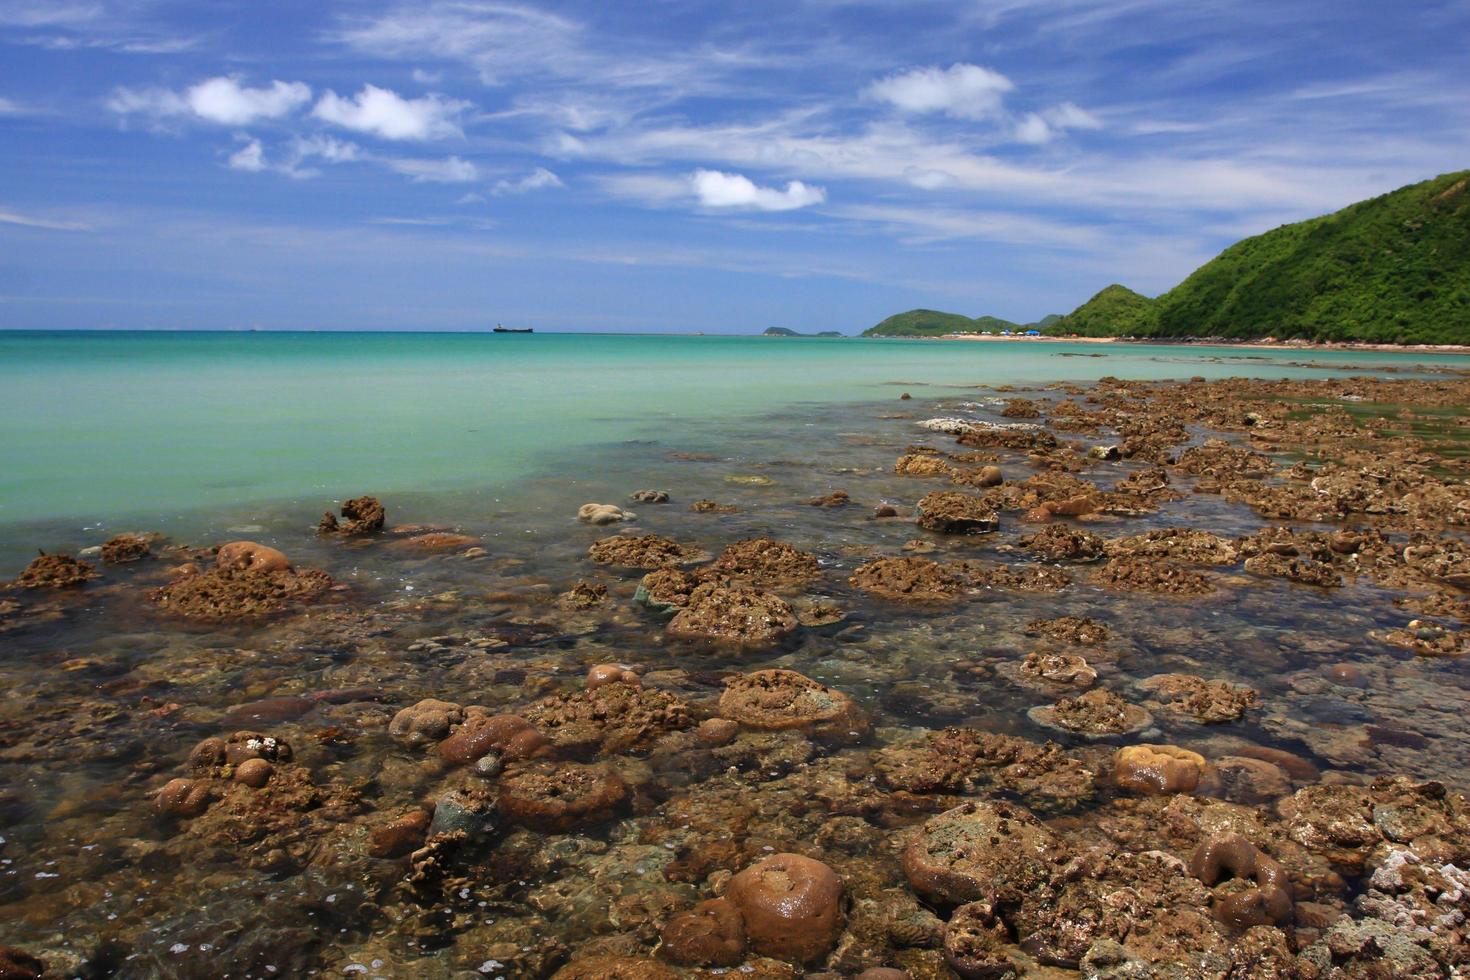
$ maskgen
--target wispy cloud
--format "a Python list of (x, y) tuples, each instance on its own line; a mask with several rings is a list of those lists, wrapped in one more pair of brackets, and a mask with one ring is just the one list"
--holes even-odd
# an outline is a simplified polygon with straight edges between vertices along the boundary
[(471, 162), (455, 156), (440, 159), (389, 158), (382, 161), (392, 171), (409, 177), (416, 182), (445, 183), (468, 183), (476, 180), (480, 177), (478, 168)]
[(537, 167), (528, 174), (514, 179), (499, 179), (494, 186), (491, 192), (497, 195), (516, 195), (544, 189), (564, 186), (563, 181), (553, 172), (543, 167)]
[(38, 229), (58, 231), (92, 231), (92, 226), (85, 222), (56, 219), (19, 213), (5, 208), (0, 208), (0, 224), (5, 224)]

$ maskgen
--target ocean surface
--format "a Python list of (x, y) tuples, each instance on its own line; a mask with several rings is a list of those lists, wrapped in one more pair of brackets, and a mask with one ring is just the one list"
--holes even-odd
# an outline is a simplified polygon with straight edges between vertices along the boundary
[(75, 548), (97, 543), (116, 531), (148, 529), (188, 537), (286, 515), (311, 522), (334, 501), (365, 492), (393, 498), (423, 520), (483, 520), (487, 506), (512, 509), (544, 499), (549, 482), (564, 486), (624, 469), (632, 480), (642, 459), (671, 450), (729, 452), (754, 423), (793, 431), (815, 408), (896, 399), (903, 390), (928, 399), (973, 386), (1092, 380), (1105, 375), (1143, 379), (1229, 375), (1321, 377), (1334, 371), (1470, 366), (1470, 358), (1444, 355), (1246, 350), (1202, 347), (627, 335), (533, 334), (68, 332), (0, 332), (0, 575), (43, 548)]

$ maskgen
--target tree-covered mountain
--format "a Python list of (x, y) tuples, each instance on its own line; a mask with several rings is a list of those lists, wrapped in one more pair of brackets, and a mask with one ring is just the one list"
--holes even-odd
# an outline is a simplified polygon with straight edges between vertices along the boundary
[(1322, 217), (1287, 225), (1236, 243), (1165, 294), (1151, 301), (1118, 285), (1108, 287), (1048, 329), (1048, 333), (1088, 335), (1265, 337), (1396, 343), (1470, 344), (1470, 171), (1460, 171), (1409, 186)]
[(986, 330), (994, 332), (1019, 329), (1018, 324), (991, 316), (971, 318), (958, 314), (925, 309), (916, 309), (891, 316), (863, 332), (863, 337), (930, 337), (962, 333), (979, 333)]

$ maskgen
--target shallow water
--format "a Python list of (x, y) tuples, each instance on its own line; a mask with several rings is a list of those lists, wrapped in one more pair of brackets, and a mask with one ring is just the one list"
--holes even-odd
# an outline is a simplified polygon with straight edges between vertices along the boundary
[[(1032, 721), (1026, 710), (1054, 699), (1006, 680), (1000, 668), (1047, 644), (1021, 632), (1032, 619), (1087, 615), (1111, 627), (1115, 638), (1096, 654), (1100, 685), (1139, 701), (1138, 680), (1174, 670), (1256, 687), (1263, 706), (1239, 722), (1211, 727), (1162, 713), (1138, 739), (1176, 744), (1215, 758), (1253, 745), (1286, 750), (1315, 768), (1355, 778), (1395, 773), (1470, 785), (1470, 680), (1461, 661), (1418, 658), (1368, 636), (1407, 619), (1369, 579), (1333, 591), (1239, 577), (1212, 595), (1188, 600), (1101, 591), (1073, 567), (1074, 585), (1059, 593), (995, 591), (930, 608), (875, 601), (847, 584), (856, 566), (920, 540), (932, 558), (1023, 561), (1009, 546), (1031, 529), (1008, 517), (994, 536), (954, 540), (867, 515), (885, 500), (907, 509), (936, 483), (893, 474), (893, 459), (912, 443), (952, 449), (954, 440), (916, 427), (916, 420), (955, 413), (999, 422), (1000, 397), (958, 385), (1023, 381), (1029, 373), (1236, 375), (1255, 363), (1202, 361), (1137, 347), (1099, 359), (1003, 345), (873, 344), (678, 338), (647, 372), (631, 364), (663, 338), (537, 338), (545, 353), (523, 354), (533, 374), (578, 351), (577, 382), (539, 403), (527, 378), (482, 393), (480, 373), (523, 356), (492, 353), (498, 338), (442, 338), (465, 366), (441, 386), (445, 355), (418, 357), (401, 338), (367, 339), (339, 354), (303, 337), (297, 365), (282, 367), (236, 336), (228, 368), (198, 351), (135, 357), (124, 340), (100, 363), (65, 366), (66, 339), (37, 363), (35, 378), (100, 379), (57, 413), (54, 439), (69, 439), (92, 421), (116, 440), (142, 419), (191, 413), (143, 454), (180, 460), (213, 445), (187, 472), (96, 435), (4, 478), (25, 519), (12, 524), (5, 545), (18, 559), (34, 543), (95, 544), (119, 527), (199, 533), (192, 545), (244, 536), (282, 548), (301, 566), (322, 568), (350, 588), (340, 603), (259, 625), (187, 625), (160, 617), (142, 595), (166, 579), (161, 561), (111, 568), (80, 592), (45, 598), (50, 614), (4, 634), (0, 668), (0, 918), (4, 940), (110, 976), (541, 976), (591, 938), (649, 934), (629, 902), (707, 897), (704, 883), (679, 883), (669, 866), (737, 832), (698, 830), (669, 800), (734, 797), (759, 811), (736, 836), (748, 852), (802, 848), (830, 826), (803, 801), (865, 776), (868, 753), (952, 724), (1086, 747)], [(546, 838), (510, 830), (456, 887), (428, 896), (403, 884), (404, 863), (363, 857), (364, 831), (459, 780), (385, 732), (395, 710), (429, 696), (511, 712), (548, 693), (578, 689), (588, 665), (628, 663), (654, 686), (708, 707), (727, 673), (777, 666), (798, 670), (856, 698), (875, 720), (868, 744), (698, 781), (676, 763), (635, 761), (650, 794), (629, 817)], [(836, 635), (807, 630), (780, 649), (746, 652), (667, 640), (658, 619), (631, 601), (637, 577), (590, 564), (586, 547), (614, 530), (577, 524), (576, 507), (590, 500), (620, 503), (638, 488), (668, 488), (672, 504), (634, 505), (637, 528), (717, 551), (732, 542), (764, 533), (818, 555), (824, 575), (808, 592), (851, 613)], [(321, 840), (278, 835), (280, 854), (182, 831), (157, 819), (149, 798), (203, 737), (254, 728), (288, 740), (317, 785), (351, 786), (362, 800)], [(384, 497), (391, 522), (447, 523), (482, 540), (486, 557), (412, 557), (383, 545), (356, 547), (312, 535), (311, 523), (335, 499), (365, 491)], [(1242, 536), (1271, 523), (1217, 496), (1189, 495), (1149, 516), (1087, 523), (1105, 537), (1176, 525)], [(894, 874), (879, 839), (913, 816), (894, 813), (866, 825), (874, 843), (829, 848), (850, 880)], [(56, 490), (51, 512), (36, 485), (114, 467), (127, 494)], [(585, 615), (558, 610), (550, 600), (583, 578), (609, 585), (610, 606)], [(704, 345), (726, 352), (684, 387), (670, 383)], [(736, 364), (756, 380), (746, 391), (697, 390)], [(1085, 475), (1103, 486), (1142, 467), (1103, 462)], [(1326, 679), (1326, 665), (1354, 665), (1366, 682), (1346, 688)], [(829, 511), (802, 503), (840, 488), (854, 505)], [(334, 401), (315, 431), (295, 427), (324, 397)], [(739, 507), (733, 515), (690, 512), (700, 497)], [(405, 360), (407, 372), (364, 390), (365, 378)], [(1008, 477), (1029, 473), (1021, 453), (1000, 452)], [(468, 427), (461, 415), (472, 402), (493, 426)], [(80, 531), (69, 507), (109, 529)], [(801, 381), (819, 363), (831, 368), (827, 382)], [(167, 391), (168, 412), (141, 394)]]
[(1341, 369), (1470, 366), (1470, 357), (1331, 352), (1267, 351), (1123, 345), (666, 336), (305, 333), (0, 332), (0, 569), (24, 560), (36, 546), (70, 549), (117, 531), (143, 527), (188, 537), (219, 532), (219, 522), (250, 525), (258, 514), (298, 511), (313, 521), (326, 502), (361, 492), (414, 496), (442, 520), (478, 519), (498, 502), (517, 507), (531, 498), (516, 483), (553, 468), (571, 480), (588, 476), (587, 461), (609, 447), (635, 440), (678, 441), (775, 415), (782, 436), (804, 423), (810, 406), (883, 400), (906, 388), (920, 395), (980, 384), (1034, 384), (1112, 376), (1145, 379), (1185, 376), (1320, 376)]

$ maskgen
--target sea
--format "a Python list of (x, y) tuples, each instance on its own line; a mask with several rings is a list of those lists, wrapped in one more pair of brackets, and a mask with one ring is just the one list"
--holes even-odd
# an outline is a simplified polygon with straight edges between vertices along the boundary
[(487, 525), (494, 515), (640, 488), (671, 452), (737, 456), (755, 441), (799, 455), (823, 452), (800, 438), (822, 416), (897, 400), (904, 391), (921, 400), (1004, 383), (1022, 387), (1100, 378), (1316, 377), (1391, 370), (1470, 368), (1470, 357), (1416, 353), (1262, 350), (1205, 346), (663, 335), (324, 332), (228, 332), (0, 331), (0, 577), (17, 570), (39, 549), (75, 551), (122, 531), (147, 530), (189, 540), (277, 522), (311, 523), (335, 501), (367, 493), (396, 500), (399, 519)]

